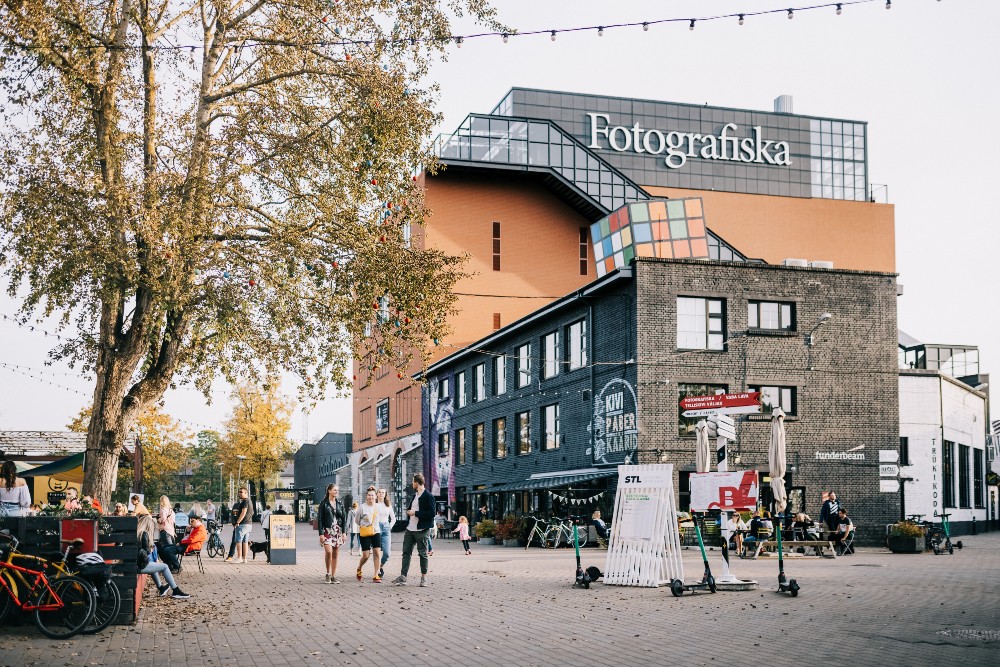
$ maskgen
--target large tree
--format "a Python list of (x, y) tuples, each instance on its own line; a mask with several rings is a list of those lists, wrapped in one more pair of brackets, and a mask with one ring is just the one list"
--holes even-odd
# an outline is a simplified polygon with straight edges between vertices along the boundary
[(431, 108), (434, 89), (421, 89), (430, 59), (445, 47), (454, 15), (464, 13), (496, 30), (493, 12), (482, 0), (388, 2), (369, 0), (0, 0), (0, 85), (4, 126), (0, 134), (0, 263), (9, 277), (9, 292), (21, 300), (23, 317), (58, 314), (67, 331), (79, 331), (51, 353), (95, 373), (85, 486), (106, 503), (121, 443), (136, 418), (159, 401), (171, 383), (193, 383), (207, 393), (212, 378), (257, 382), (282, 368), (299, 374), (306, 394), (321, 397), (331, 385), (344, 389), (352, 350), (371, 369), (386, 362), (404, 369), (412, 350), (425, 350), (428, 339), (445, 334), (444, 316), (454, 306), (451, 289), (461, 272), (459, 260), (409, 243), (410, 228), (426, 215), (416, 168), (435, 166), (425, 142), (437, 119)]

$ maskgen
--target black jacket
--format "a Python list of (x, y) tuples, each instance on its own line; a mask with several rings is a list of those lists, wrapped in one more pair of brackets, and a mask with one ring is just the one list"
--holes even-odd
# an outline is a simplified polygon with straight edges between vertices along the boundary
[(418, 521), (417, 530), (423, 530), (430, 529), (433, 525), (434, 519), (436, 514), (435, 507), (435, 501), (433, 495), (425, 488), (419, 499), (416, 514)]
[(318, 513), (318, 527), (320, 532), (328, 528), (332, 528), (335, 522), (343, 533), (345, 529), (345, 515), (342, 502), (338, 500), (331, 504), (328, 498), (324, 498), (324, 500), (320, 503)]

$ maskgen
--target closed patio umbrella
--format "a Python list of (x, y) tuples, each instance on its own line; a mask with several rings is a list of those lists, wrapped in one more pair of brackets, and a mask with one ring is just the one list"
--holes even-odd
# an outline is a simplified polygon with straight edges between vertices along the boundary
[(695, 427), (696, 437), (696, 471), (699, 473), (705, 473), (710, 471), (710, 459), (711, 453), (709, 441), (707, 423), (705, 420), (700, 420)]
[(787, 495), (784, 483), (784, 477), (786, 469), (786, 450), (784, 421), (785, 415), (781, 409), (776, 407), (772, 412), (771, 435), (769, 449), (769, 465), (772, 491), (775, 502), (775, 509), (778, 514), (783, 513), (787, 503)]

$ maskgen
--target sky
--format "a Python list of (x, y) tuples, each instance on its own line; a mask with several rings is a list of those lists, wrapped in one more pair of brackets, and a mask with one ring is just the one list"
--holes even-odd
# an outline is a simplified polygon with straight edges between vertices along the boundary
[[(439, 131), (452, 132), (469, 112), (487, 112), (514, 86), (771, 111), (777, 95), (793, 95), (795, 113), (868, 121), (869, 176), (879, 199), (895, 205), (897, 270), (906, 293), (899, 298), (898, 327), (923, 342), (979, 345), (982, 371), (1000, 373), (1000, 274), (997, 270), (1000, 220), (989, 204), (1000, 182), (1000, 163), (993, 154), (994, 120), (1000, 117), (999, 52), (994, 27), (1000, 23), (1000, 3), (969, 0), (896, 0), (886, 12), (884, 0), (845, 5), (839, 17), (832, 7), (798, 12), (788, 21), (785, 8), (815, 4), (754, 0), (673, 1), (503, 0), (496, 3), (501, 21), (521, 32), (672, 19), (682, 20), (648, 27), (608, 28), (600, 38), (595, 29), (558, 35), (555, 43), (546, 35), (466, 39), (431, 70), (429, 79), (440, 86), (436, 108), (442, 115)], [(90, 399), (94, 384), (63, 365), (45, 366), (52, 338), (0, 318), (0, 430), (60, 430)], [(219, 382), (210, 405), (195, 390), (168, 391), (164, 408), (191, 430), (218, 428), (229, 414), (228, 388)], [(330, 398), (310, 411), (307, 426), (303, 410), (294, 415), (292, 437), (315, 440), (327, 431), (351, 431), (350, 397)], [(691, 32), (687, 19), (775, 9), (781, 13), (747, 18), (742, 27), (735, 18), (698, 22)], [(0, 296), (0, 315), (13, 315), (17, 304)], [(457, 23), (456, 34), (481, 32), (472, 25)]]

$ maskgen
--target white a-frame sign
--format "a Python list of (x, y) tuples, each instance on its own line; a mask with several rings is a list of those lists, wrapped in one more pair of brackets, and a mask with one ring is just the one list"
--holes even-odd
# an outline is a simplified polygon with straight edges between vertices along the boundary
[(667, 464), (623, 465), (618, 468), (619, 474), (610, 539), (605, 568), (604, 583), (614, 585), (654, 587), (667, 584), (674, 579), (684, 580), (683, 568), (672, 478), (674, 466)]

